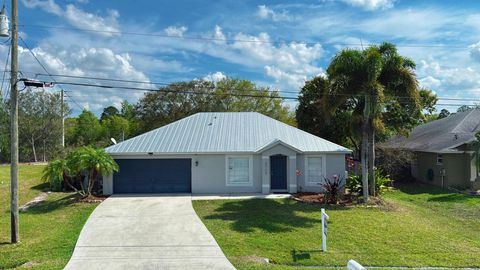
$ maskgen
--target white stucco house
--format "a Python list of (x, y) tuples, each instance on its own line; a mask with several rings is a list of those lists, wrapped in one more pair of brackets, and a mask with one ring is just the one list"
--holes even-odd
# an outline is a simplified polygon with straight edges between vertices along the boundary
[(277, 192), (321, 191), (321, 184), (325, 177), (339, 176), (345, 178), (345, 155), (351, 153), (348, 149), (261, 114), (252, 112), (213, 112), (209, 113), (198, 113), (167, 125), (109, 147), (105, 149), (119, 164), (119, 172), (103, 177), (103, 194), (124, 193), (182, 193), (205, 194), (249, 193), (261, 193), (265, 194)]

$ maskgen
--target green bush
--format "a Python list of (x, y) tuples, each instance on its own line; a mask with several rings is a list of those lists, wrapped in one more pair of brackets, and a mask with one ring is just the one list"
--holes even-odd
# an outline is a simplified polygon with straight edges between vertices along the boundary
[[(385, 175), (381, 170), (375, 170), (375, 186), (376, 193), (380, 194), (389, 189), (387, 188), (392, 185), (393, 181), (390, 177), (389, 175)], [(356, 193), (361, 194), (363, 189), (362, 178), (362, 176), (353, 174), (347, 178), (346, 187), (351, 193)]]

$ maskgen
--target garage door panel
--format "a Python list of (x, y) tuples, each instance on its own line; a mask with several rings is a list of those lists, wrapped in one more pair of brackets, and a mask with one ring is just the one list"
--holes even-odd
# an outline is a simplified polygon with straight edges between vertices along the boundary
[(114, 174), (113, 179), (114, 193), (191, 193), (191, 159), (117, 159), (120, 171)]

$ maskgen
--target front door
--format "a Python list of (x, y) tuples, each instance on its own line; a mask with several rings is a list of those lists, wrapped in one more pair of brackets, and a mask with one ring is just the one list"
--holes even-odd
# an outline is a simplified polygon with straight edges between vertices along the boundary
[(271, 189), (274, 190), (287, 190), (287, 156), (277, 155), (275, 156), (271, 156), (270, 158), (271, 174)]

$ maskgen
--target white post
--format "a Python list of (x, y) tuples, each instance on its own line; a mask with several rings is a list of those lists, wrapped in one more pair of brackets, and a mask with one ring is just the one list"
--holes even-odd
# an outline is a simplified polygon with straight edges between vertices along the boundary
[(349, 260), (347, 265), (347, 269), (350, 270), (365, 270), (367, 269), (354, 260)]
[(321, 214), (322, 232), (322, 248), (323, 252), (326, 252), (327, 250), (327, 235), (328, 221), (329, 217), (326, 213), (324, 208), (321, 209)]

